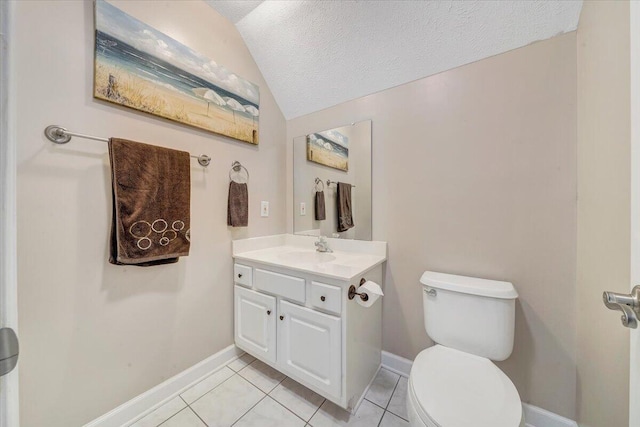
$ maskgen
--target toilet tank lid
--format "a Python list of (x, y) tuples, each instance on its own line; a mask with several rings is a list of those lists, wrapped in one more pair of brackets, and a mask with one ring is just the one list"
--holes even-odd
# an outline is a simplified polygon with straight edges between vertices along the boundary
[(467, 294), (504, 299), (515, 299), (519, 296), (512, 283), (508, 282), (483, 279), (442, 273), (429, 271), (425, 271), (420, 280), (422, 284), (436, 289), (440, 289)]

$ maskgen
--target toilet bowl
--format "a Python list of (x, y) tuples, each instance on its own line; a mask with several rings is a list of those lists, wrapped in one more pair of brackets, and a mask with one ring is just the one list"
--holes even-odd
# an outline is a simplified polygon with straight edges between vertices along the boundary
[(511, 381), (491, 360), (505, 360), (512, 352), (515, 321), (515, 301), (517, 293), (511, 283), (492, 281), (425, 271), (421, 279), (423, 286), (423, 306), (427, 333), (437, 344), (421, 352), (414, 361), (408, 383), (407, 406), (410, 427), (521, 427), (525, 425), (521, 401), (517, 390)]

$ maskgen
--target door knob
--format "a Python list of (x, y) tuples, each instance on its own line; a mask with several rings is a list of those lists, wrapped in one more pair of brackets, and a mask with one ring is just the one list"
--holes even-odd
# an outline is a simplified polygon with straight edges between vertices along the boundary
[(640, 285), (633, 287), (631, 294), (623, 294), (612, 292), (603, 292), (603, 301), (606, 307), (612, 310), (622, 311), (621, 322), (626, 327), (636, 329), (638, 325), (638, 319), (640, 316)]
[(271, 314), (271, 310), (267, 310), (267, 315), (270, 315)]
[(284, 320), (284, 316), (282, 315), (279, 316), (279, 317), (281, 321)]
[(13, 329), (7, 328), (0, 328), (0, 376), (6, 375), (14, 369), (18, 361), (19, 353), (19, 346), (18, 339)]
[(325, 296), (321, 296), (320, 300), (321, 298), (321, 301), (325, 302), (324, 301), (326, 300)]

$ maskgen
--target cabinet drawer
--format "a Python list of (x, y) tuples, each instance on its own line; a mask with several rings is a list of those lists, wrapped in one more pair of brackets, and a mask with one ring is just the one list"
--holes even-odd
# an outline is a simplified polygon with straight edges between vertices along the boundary
[(252, 269), (251, 267), (239, 264), (234, 264), (234, 283), (248, 287), (252, 287)]
[(255, 272), (254, 284), (255, 288), (270, 293), (278, 295), (297, 302), (304, 303), (305, 301), (305, 280), (303, 279), (286, 275), (258, 269), (256, 269)]
[(314, 307), (328, 311), (337, 314), (341, 314), (341, 291), (340, 287), (313, 281), (315, 282), (311, 282), (309, 303)]

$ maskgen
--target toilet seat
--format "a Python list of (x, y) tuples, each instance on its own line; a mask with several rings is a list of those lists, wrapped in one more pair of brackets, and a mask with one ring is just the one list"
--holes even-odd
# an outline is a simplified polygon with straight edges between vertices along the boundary
[(408, 400), (412, 410), (420, 419), (424, 425), (431, 427), (516, 427), (524, 425), (521, 401), (516, 388), (506, 375), (488, 359), (437, 345), (421, 352), (414, 361), (409, 380)]

